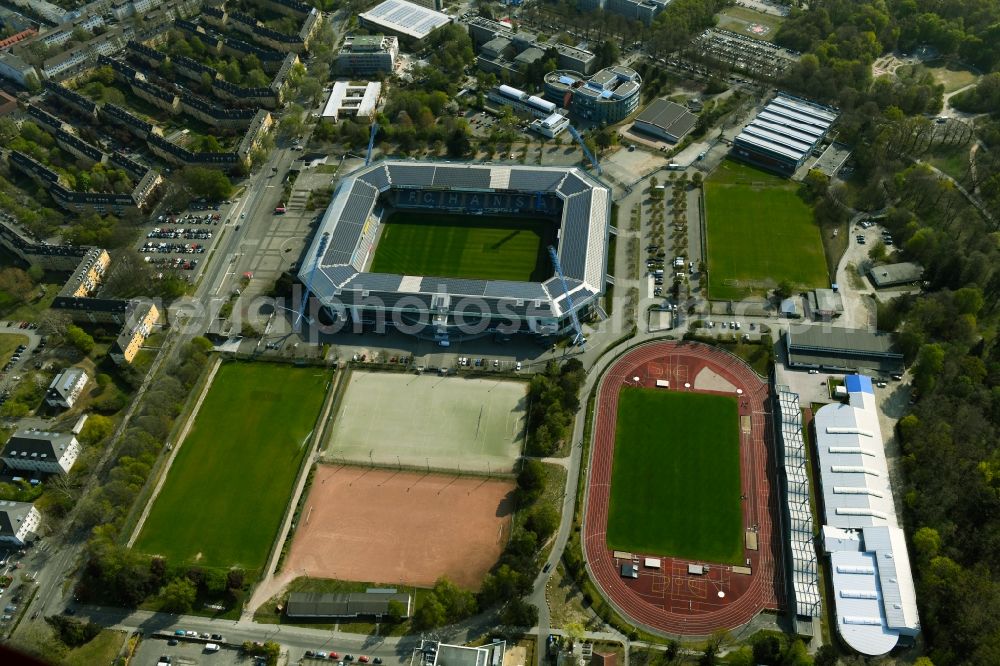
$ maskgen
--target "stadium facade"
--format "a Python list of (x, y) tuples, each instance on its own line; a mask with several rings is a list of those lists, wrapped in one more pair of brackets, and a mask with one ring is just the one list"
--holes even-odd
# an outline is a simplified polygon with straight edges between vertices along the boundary
[(733, 142), (731, 153), (734, 157), (756, 166), (784, 176), (792, 176), (824, 139), (839, 115), (838, 110), (780, 92), (740, 133)]
[[(579, 168), (443, 163), (387, 160), (364, 167), (341, 180), (321, 221), (298, 276), (336, 320), (393, 327), (409, 333), (442, 341), (487, 333), (557, 335), (571, 330), (573, 312), (583, 319), (595, 309), (605, 285), (611, 198), (609, 188)], [(558, 219), (559, 229), (555, 247), (569, 292), (565, 291), (556, 272), (541, 282), (465, 279), (434, 276), (377, 273), (369, 271), (383, 224), (395, 210), (428, 211), (462, 215), (532, 215)]]

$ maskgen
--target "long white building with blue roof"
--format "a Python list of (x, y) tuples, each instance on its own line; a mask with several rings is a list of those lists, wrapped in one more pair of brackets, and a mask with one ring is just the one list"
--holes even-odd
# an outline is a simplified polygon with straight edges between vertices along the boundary
[(734, 157), (764, 169), (786, 176), (792, 176), (826, 136), (840, 114), (834, 109), (780, 92), (740, 133), (734, 140), (731, 153)]
[(889, 652), (903, 639), (911, 640), (920, 633), (915, 589), (905, 536), (897, 519), (871, 378), (863, 375), (848, 375), (844, 378), (850, 402), (828, 404), (817, 410), (814, 417), (817, 457), (823, 501), (824, 523), (822, 534), (824, 552), (829, 556), (838, 633), (851, 648), (865, 655), (881, 655)]

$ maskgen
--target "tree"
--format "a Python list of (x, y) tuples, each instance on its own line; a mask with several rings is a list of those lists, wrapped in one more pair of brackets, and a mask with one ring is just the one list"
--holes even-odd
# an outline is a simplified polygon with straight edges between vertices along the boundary
[(91, 414), (84, 425), (78, 437), (79, 441), (84, 445), (91, 446), (98, 444), (109, 436), (113, 431), (114, 427), (114, 423), (111, 419), (99, 414)]
[(76, 325), (69, 325), (66, 329), (66, 336), (68, 342), (84, 354), (89, 354), (95, 346), (95, 342), (92, 336)]
[(789, 298), (794, 293), (795, 285), (788, 280), (781, 280), (775, 290), (775, 296), (778, 298), (783, 300)]
[(181, 576), (167, 583), (161, 590), (159, 594), (160, 607), (164, 612), (179, 613), (185, 613), (191, 610), (197, 595), (197, 590), (195, 585), (189, 578)]
[(390, 600), (388, 604), (388, 609), (387, 613), (390, 621), (397, 623), (404, 619), (406, 612), (406, 608), (404, 604), (395, 600)]
[(447, 620), (447, 614), (444, 606), (433, 592), (425, 596), (415, 612), (413, 618), (413, 623), (416, 629), (428, 629), (443, 625)]
[(532, 511), (529, 515), (526, 522), (526, 528), (529, 529), (538, 536), (539, 543), (544, 543), (558, 529), (559, 523), (559, 512), (550, 504), (539, 503)]
[(233, 189), (232, 184), (228, 177), (220, 171), (203, 167), (190, 166), (184, 168), (181, 174), (182, 181), (187, 188), (197, 196), (216, 201), (224, 200), (230, 197)]
[(0, 294), (4, 295), (14, 303), (22, 303), (27, 301), (34, 291), (34, 285), (32, 280), (28, 273), (22, 269), (11, 267), (0, 270)]
[(501, 622), (506, 625), (516, 627), (526, 627), (530, 628), (536, 624), (538, 620), (538, 613), (537, 608), (522, 598), (518, 597), (510, 601), (504, 608), (500, 615)]
[(463, 157), (471, 153), (472, 147), (467, 133), (464, 129), (456, 127), (448, 135), (446, 139), (446, 146), (449, 156), (454, 157)]
[(543, 463), (535, 459), (525, 458), (522, 462), (521, 470), (518, 474), (517, 481), (519, 487), (530, 493), (535, 493), (540, 492), (543, 487), (545, 479), (545, 469)]

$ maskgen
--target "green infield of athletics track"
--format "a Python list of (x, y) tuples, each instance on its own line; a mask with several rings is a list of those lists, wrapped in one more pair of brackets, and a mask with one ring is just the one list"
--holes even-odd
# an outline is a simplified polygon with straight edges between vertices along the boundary
[(554, 274), (547, 252), (547, 246), (555, 242), (557, 223), (551, 220), (526, 216), (512, 217), (415, 213), (407, 211), (393, 213), (384, 224), (371, 267), (372, 272), (409, 275), (472, 279), (523, 281), (542, 281)]
[(766, 284), (773, 288), (784, 280), (802, 288), (828, 287), (829, 283), (822, 239), (810, 208), (797, 194), (799, 184), (732, 160), (725, 160), (704, 183), (709, 285), (709, 298), (719, 300), (734, 300), (749, 295), (753, 288), (742, 283), (753, 283), (758, 296), (762, 295)]
[(162, 555), (170, 562), (224, 568), (239, 566), (255, 574), (263, 567), (278, 530), (330, 380), (331, 372), (318, 368), (302, 368), (270, 363), (225, 363), (219, 369), (146, 520), (134, 548), (143, 553)]
[(736, 399), (724, 396), (630, 387), (623, 387), (619, 396), (607, 535), (608, 546), (613, 549), (716, 563), (742, 564), (743, 546), (738, 412)]

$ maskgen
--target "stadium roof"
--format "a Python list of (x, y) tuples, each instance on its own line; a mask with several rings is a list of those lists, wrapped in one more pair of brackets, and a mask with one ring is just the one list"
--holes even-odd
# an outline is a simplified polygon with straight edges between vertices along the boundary
[(524, 282), (373, 273), (366, 270), (372, 256), (379, 225), (376, 215), (380, 195), (392, 189), (461, 194), (482, 199), (480, 212), (487, 212), (486, 196), (521, 197), (524, 212), (530, 212), (537, 196), (553, 196), (563, 204), (557, 251), (575, 309), (582, 309), (603, 292), (610, 207), (610, 189), (578, 168), (422, 162), (386, 160), (362, 168), (341, 180), (323, 217), (299, 276), (328, 307), (354, 306), (391, 310), (415, 307), (422, 311), (449, 311), (461, 297), (471, 297), (486, 303), (494, 314), (502, 309), (504, 316), (558, 318), (570, 313), (567, 298), (557, 276), (541, 282)]
[(824, 548), (830, 553), (836, 618), (840, 634), (852, 648), (864, 654), (877, 655), (887, 653), (897, 644), (899, 635), (916, 635), (920, 630), (915, 591), (904, 534), (898, 525), (872, 381), (865, 375), (849, 375), (844, 378), (850, 403), (824, 405), (815, 414), (816, 445), (825, 519), (824, 538)]
[(741, 144), (754, 149), (763, 150), (799, 162), (807, 156), (826, 134), (839, 115), (834, 109), (780, 93), (769, 102), (753, 121), (746, 126), (734, 140), (734, 144)]
[(384, 28), (398, 34), (420, 40), (430, 35), (433, 31), (450, 22), (451, 18), (446, 14), (403, 0), (386, 0), (370, 10), (359, 14), (361, 20)]

